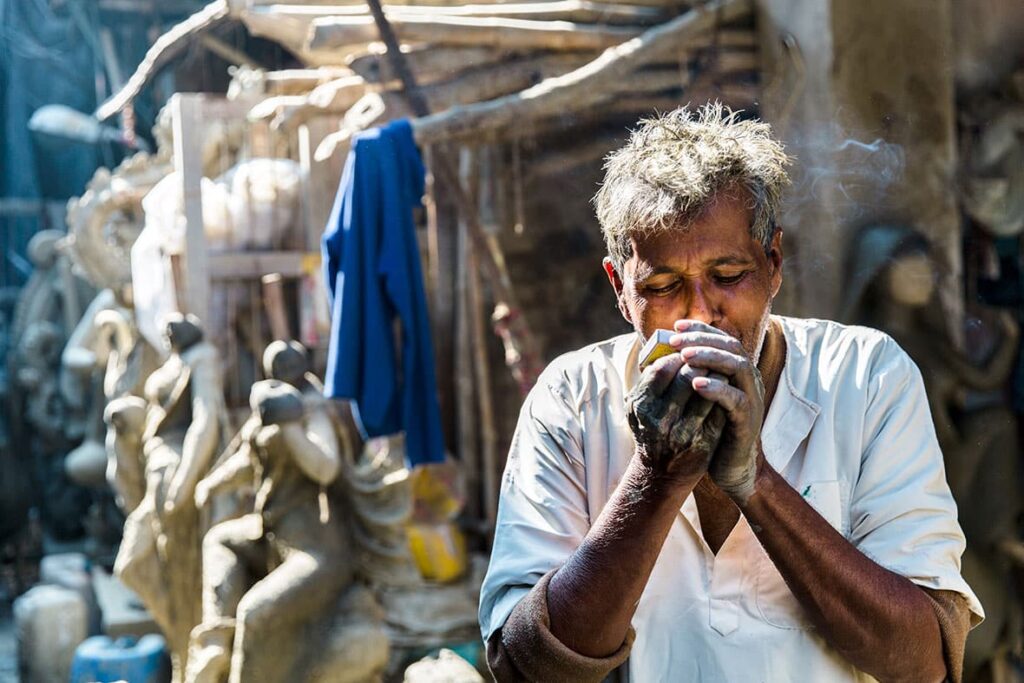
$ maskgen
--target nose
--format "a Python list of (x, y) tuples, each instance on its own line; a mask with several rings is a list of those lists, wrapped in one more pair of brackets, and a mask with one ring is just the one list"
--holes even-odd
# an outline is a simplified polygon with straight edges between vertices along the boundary
[(710, 293), (701, 283), (695, 283), (692, 288), (688, 299), (685, 317), (691, 320), (696, 320), (711, 325), (717, 322), (719, 318), (717, 307)]

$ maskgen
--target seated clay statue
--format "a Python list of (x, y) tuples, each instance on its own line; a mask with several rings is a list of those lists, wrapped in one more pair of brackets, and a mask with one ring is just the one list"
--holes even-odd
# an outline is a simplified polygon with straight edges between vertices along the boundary
[(107, 438), (117, 467), (118, 493), (131, 511), (125, 523), (124, 536), (115, 563), (115, 573), (137, 593), (167, 638), (176, 682), (185, 671), (189, 634), (200, 618), (200, 553), (203, 531), (194, 500), (195, 485), (206, 473), (216, 452), (221, 451), (226, 417), (223, 399), (220, 366), (215, 348), (204, 340), (197, 318), (177, 314), (167, 317), (164, 328), (169, 357), (145, 382), (145, 414), (143, 423), (139, 400), (126, 397), (112, 402), (105, 412), (111, 431)]
[(216, 524), (205, 537), (203, 545), (203, 621), (193, 632), (187, 680), (198, 683), (373, 680), (387, 661), (387, 641), (377, 623), (381, 620), (371, 593), (354, 584), (348, 523), (335, 496), (328, 495), (341, 467), (337, 437), (321, 396), (299, 390), (306, 378), (305, 356), (300, 346), (274, 342), (265, 356), (265, 370), (273, 379), (254, 383), (250, 397), (252, 415), (242, 428), (238, 448), (220, 463), (196, 489), (197, 505), (207, 506), (213, 498), (244, 484), (257, 491), (248, 514)]
[(937, 298), (938, 268), (929, 243), (922, 235), (905, 226), (879, 225), (862, 230), (852, 248), (845, 319), (886, 331), (906, 350), (921, 370), (939, 443), (943, 452), (948, 482), (958, 506), (959, 518), (969, 544), (963, 558), (963, 574), (986, 606), (986, 619), (968, 639), (963, 679), (967, 680), (992, 654), (1011, 607), (1004, 549), (1015, 540), (1017, 520), (1024, 506), (1018, 473), (1017, 421), (999, 393), (1005, 386), (1018, 352), (1018, 326), (1006, 311), (997, 318), (998, 342), (985, 363), (974, 363), (952, 343)]

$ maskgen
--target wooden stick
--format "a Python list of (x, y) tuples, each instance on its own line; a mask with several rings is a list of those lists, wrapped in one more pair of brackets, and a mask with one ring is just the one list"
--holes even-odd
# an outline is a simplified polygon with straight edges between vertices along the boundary
[(265, 92), (268, 96), (279, 95), (295, 95), (306, 94), (319, 85), (347, 76), (354, 75), (350, 69), (343, 67), (321, 67), (309, 69), (291, 69), (266, 72), (263, 76), (265, 83)]
[[(467, 250), (466, 269), (469, 275), (468, 290), (469, 297), (468, 306), (471, 317), (473, 360), (473, 366), (480, 413), (480, 466), (484, 499), (484, 515), (489, 533), (493, 533), (496, 523), (498, 493), (497, 433), (488, 356), (488, 337), (486, 331), (486, 315), (482, 293), (482, 284), (479, 273), (479, 259), (474, 245), (469, 244)], [(493, 191), (494, 183), (493, 166), (489, 166), (489, 172), (484, 177), (488, 190)], [(477, 202), (482, 212), (489, 198), (485, 192), (479, 191)], [(475, 178), (479, 179), (479, 174), (475, 174)]]
[(650, 30), (639, 37), (607, 50), (595, 60), (563, 76), (548, 79), (537, 85), (519, 93), (425, 117), (412, 123), (419, 143), (460, 138), (498, 131), (541, 116), (578, 110), (601, 100), (608, 85), (629, 77), (638, 64), (651, 62), (670, 54), (695, 36), (712, 28), (718, 22), (731, 21), (750, 13), (750, 0), (712, 0), (698, 10), (693, 10), (678, 18)]
[[(640, 29), (613, 27), (598, 27), (570, 22), (468, 17), (444, 17), (430, 18), (412, 15), (403, 15), (394, 22), (397, 34), (403, 42), (421, 42), (445, 45), (461, 45), (490, 46), (507, 50), (523, 49), (578, 50), (601, 50), (621, 43), (639, 35)], [(306, 53), (330, 52), (336, 57), (353, 55), (359, 47), (375, 41), (376, 33), (372, 17), (320, 18), (313, 22), (305, 48)]]
[[(472, 248), (465, 219), (460, 216), (457, 225), (456, 295), (454, 359), (458, 444), (458, 454), (465, 477), (468, 491), (475, 492), (480, 490), (480, 469), (478, 463), (479, 453), (476, 427), (478, 419), (474, 375), (475, 361), (471, 303), (472, 289), (479, 285), (471, 280), (474, 275), (470, 258)], [(459, 152), (460, 179), (466, 186), (471, 185), (475, 174), (475, 161), (473, 151), (465, 146)], [(467, 511), (471, 518), (479, 518), (479, 501), (476, 495), (468, 495)], [(441, 349), (444, 354), (448, 349)]]
[(97, 108), (94, 116), (101, 121), (106, 120), (118, 112), (134, 99), (151, 78), (170, 60), (184, 49), (193, 37), (212, 28), (228, 18), (229, 8), (227, 0), (215, 0), (204, 8), (159, 37), (147, 53), (124, 87)]
[(289, 340), (293, 339), (289, 329), (283, 286), (283, 277), (278, 273), (271, 273), (261, 278), (263, 300), (272, 337), (275, 340)]

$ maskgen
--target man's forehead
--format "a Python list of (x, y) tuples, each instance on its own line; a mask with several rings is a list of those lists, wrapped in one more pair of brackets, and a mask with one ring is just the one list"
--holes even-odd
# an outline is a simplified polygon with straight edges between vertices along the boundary
[(746, 266), (756, 263), (760, 245), (745, 232), (736, 238), (720, 235), (711, 237), (688, 231), (672, 230), (659, 235), (632, 239), (633, 252), (629, 262), (638, 275), (642, 271), (649, 275), (665, 272), (674, 272), (681, 267), (706, 269), (733, 265)]

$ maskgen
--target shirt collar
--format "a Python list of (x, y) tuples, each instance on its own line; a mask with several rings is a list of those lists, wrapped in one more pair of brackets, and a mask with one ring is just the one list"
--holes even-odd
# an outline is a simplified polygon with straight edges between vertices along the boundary
[(787, 465), (801, 443), (808, 435), (821, 409), (819, 405), (802, 395), (795, 386), (794, 377), (807, 374), (802, 372), (797, 373), (797, 368), (809, 362), (807, 354), (794, 337), (785, 318), (779, 318), (786, 342), (786, 357), (779, 385), (762, 427), (761, 440), (766, 459), (775, 470), (781, 472)]

